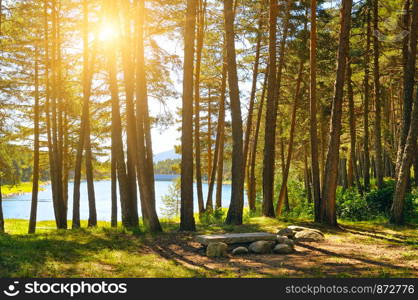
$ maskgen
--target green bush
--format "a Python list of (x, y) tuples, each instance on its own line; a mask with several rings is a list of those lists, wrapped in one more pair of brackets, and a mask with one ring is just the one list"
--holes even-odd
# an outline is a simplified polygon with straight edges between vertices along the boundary
[(373, 211), (374, 209), (375, 214), (382, 214), (388, 217), (390, 210), (392, 204), (395, 187), (395, 181), (391, 179), (384, 182), (384, 187), (381, 189), (373, 190), (366, 194), (365, 198), (368, 205)]
[(337, 205), (336, 209), (338, 218), (355, 221), (359, 221), (368, 220), (374, 217), (373, 211), (370, 207), (365, 199), (359, 194), (355, 188), (352, 188), (344, 190), (340, 187), (338, 187), (337, 192)]
[(225, 211), (221, 208), (217, 208), (219, 209), (215, 209), (212, 211), (205, 211), (204, 213), (200, 214), (199, 219), (202, 224), (207, 225), (215, 224), (219, 224), (223, 223)]

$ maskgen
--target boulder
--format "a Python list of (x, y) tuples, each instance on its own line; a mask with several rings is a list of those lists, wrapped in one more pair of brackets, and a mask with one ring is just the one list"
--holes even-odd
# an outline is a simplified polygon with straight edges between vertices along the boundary
[(251, 252), (259, 254), (264, 254), (271, 253), (272, 249), (275, 244), (275, 242), (273, 241), (257, 241), (250, 244), (249, 249)]
[(249, 243), (257, 241), (276, 241), (276, 235), (271, 233), (259, 232), (255, 232), (253, 233), (233, 233), (223, 234), (203, 235), (199, 235), (195, 237), (196, 241), (206, 246), (212, 242), (222, 242), (228, 244), (238, 244)]
[(324, 234), (320, 231), (321, 230), (305, 227), (292, 225), (287, 227), (288, 228), (294, 231), (295, 233), (298, 232), (306, 230), (314, 231), (322, 235)]
[(303, 230), (295, 233), (295, 241), (300, 242), (319, 242), (324, 240), (325, 238), (322, 232), (318, 232), (317, 230)]
[(277, 236), (276, 240), (278, 244), (282, 244), (288, 242), (286, 241), (290, 241), (290, 239), (286, 236), (277, 235)]
[(227, 255), (227, 251), (228, 245), (224, 243), (220, 242), (211, 242), (213, 243), (209, 243), (206, 249), (206, 255), (209, 257), (222, 257)]
[(295, 233), (292, 229), (286, 228), (282, 228), (284, 229), (280, 229), (277, 234), (280, 236), (285, 236), (289, 238), (293, 238), (295, 234)]
[(239, 247), (235, 247), (237, 248), (233, 249), (232, 254), (235, 255), (241, 255), (248, 254), (249, 251), (248, 250), (246, 247), (241, 246)]
[(281, 254), (289, 254), (293, 252), (294, 252), (294, 250), (290, 245), (286, 244), (278, 244), (274, 247), (273, 251), (274, 253)]

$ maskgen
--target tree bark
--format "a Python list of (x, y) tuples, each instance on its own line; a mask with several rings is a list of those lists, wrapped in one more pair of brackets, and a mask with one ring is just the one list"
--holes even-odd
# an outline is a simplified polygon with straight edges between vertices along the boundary
[(39, 92), (38, 52), (38, 47), (36, 44), (35, 49), (35, 90), (34, 119), (34, 151), (32, 187), (32, 194), (30, 216), (28, 234), (35, 233), (36, 227), (37, 212), (38, 200), (39, 178), (39, 123), (40, 115)]
[(233, 0), (224, 0), (224, 9), (225, 29), (227, 60), (228, 81), (232, 123), (232, 177), (231, 200), (226, 219), (226, 224), (237, 225), (242, 224), (243, 210), (244, 166), (243, 168), (243, 138), (242, 119), (239, 94), (238, 77), (237, 70), (235, 46)]
[(277, 70), (276, 63), (276, 33), (278, 10), (277, 0), (270, 0), (269, 9), (269, 59), (268, 78), (267, 99), (266, 103), (265, 136), (263, 170), (263, 195), (262, 212), (264, 216), (271, 217), (275, 216), (273, 203), (274, 191), (274, 175), (275, 153), (275, 131), (276, 123), (275, 108), (276, 86), (277, 82), (276, 71)]
[(374, 31), (373, 40), (373, 60), (374, 68), (373, 77), (374, 81), (375, 111), (375, 124), (374, 128), (375, 138), (375, 157), (376, 173), (377, 185), (379, 189), (383, 188), (383, 172), (382, 153), (381, 130), (381, 95), (380, 82), (379, 59), (379, 48), (378, 31), (379, 33), (378, 20), (379, 17), (378, 12), (378, 4), (379, 0), (373, 0), (373, 27)]
[(138, 182), (140, 186), (141, 200), (141, 206), (144, 222), (150, 231), (155, 232), (161, 232), (162, 228), (157, 215), (155, 204), (155, 186), (154, 175), (153, 156), (148, 106), (148, 100), (147, 85), (145, 69), (144, 42), (145, 10), (145, 0), (139, 0), (138, 5), (138, 22), (137, 31), (138, 29), (137, 61), (136, 78), (137, 76), (136, 95), (136, 106), (137, 112), (136, 129), (137, 155), (136, 159)]
[(296, 114), (297, 110), (298, 100), (300, 96), (300, 87), (302, 79), (303, 67), (304, 62), (305, 61), (301, 60), (299, 65), (298, 76), (296, 82), (296, 86), (293, 105), (292, 109), (291, 122), (290, 135), (286, 160), (283, 174), (282, 175), (282, 184), (280, 190), (276, 211), (276, 215), (279, 216), (281, 215), (283, 205), (287, 192), (287, 183), (290, 167), (292, 157), (294, 137), (295, 133), (296, 123)]
[(337, 63), (336, 78), (334, 90), (334, 95), (332, 105), (332, 109), (330, 131), (330, 139), (328, 147), (328, 151), (326, 160), (324, 176), (324, 183), (322, 193), (322, 223), (332, 226), (337, 226), (336, 211), (336, 193), (339, 156), (340, 139), (343, 95), (347, 53), (349, 42), (351, 19), (352, 0), (342, 0), (341, 19)]
[[(347, 92), (349, 104), (349, 117), (350, 139), (350, 152), (349, 167), (352, 171), (352, 176), (355, 183), (360, 194), (363, 194), (362, 186), (360, 182), (356, 156), (356, 120), (354, 106), (354, 96), (352, 82), (351, 76), (352, 78), (351, 59), (348, 53), (347, 62)], [(353, 184), (351, 180), (350, 185)]]
[(248, 198), (249, 206), (251, 211), (256, 211), (256, 202), (257, 182), (255, 174), (256, 165), (257, 151), (258, 141), (261, 122), (262, 114), (265, 98), (267, 87), (268, 69), (264, 76), (264, 80), (262, 93), (260, 101), (258, 105), (258, 108), (256, 124), (253, 143), (252, 146), (252, 153), (250, 166), (249, 185), (249, 191)]
[(219, 131), (219, 152), (217, 166), (217, 172), (216, 193), (216, 206), (215, 204), (216, 209), (222, 208), (222, 199), (223, 177), (224, 155), (225, 128), (225, 102), (226, 94), (227, 72), (227, 67), (226, 50), (224, 46), (223, 53), (222, 75), (221, 90), (221, 96), (219, 116), (218, 125), (220, 121), (221, 123), (222, 127), (218, 127)]
[(195, 33), (196, 13), (196, 1), (192, 0), (187, 0), (187, 5), (185, 25), (184, 44), (183, 88), (182, 125), (181, 150), (182, 154), (181, 167), (181, 198), (180, 221), (180, 230), (189, 231), (195, 231), (195, 222), (193, 214), (193, 70), (194, 48)]
[(364, 151), (364, 166), (363, 170), (364, 184), (364, 188), (366, 192), (370, 190), (370, 166), (369, 143), (369, 102), (370, 104), (369, 96), (370, 92), (369, 83), (369, 65), (370, 55), (371, 33), (371, 16), (370, 7), (368, 7), (367, 10), (366, 48), (366, 52), (364, 56), (364, 115), (363, 113), (364, 129), (363, 145)]
[[(416, 7), (416, 1), (413, 1), (411, 20), (412, 20), (409, 29), (409, 33), (405, 39), (409, 38), (407, 45), (406, 53), (404, 53), (404, 59), (405, 63), (404, 67), (403, 84), (403, 103), (402, 118), (398, 148), (396, 167), (396, 174), (398, 171), (402, 160), (406, 141), (410, 128), (413, 97), (415, 71), (416, 69), (417, 36), (417, 29), (418, 17), (415, 11)], [(405, 8), (409, 8), (409, 3), (405, 3)], [(408, 20), (406, 20), (404, 25), (408, 25)]]
[(311, 25), (310, 38), (310, 137), (311, 155), (312, 177), (312, 192), (314, 203), (314, 217), (316, 222), (320, 221), (321, 208), (320, 189), (320, 181), (319, 164), (318, 160), (319, 156), (318, 147), (317, 124), (317, 111), (316, 88), (316, 62), (317, 36), (316, 13), (317, 4), (315, 0), (311, 0), (311, 12), (310, 21)]
[(197, 39), (196, 52), (196, 64), (195, 68), (194, 91), (194, 137), (195, 157), (195, 161), (196, 181), (197, 191), (198, 205), (199, 213), (203, 213), (205, 210), (203, 197), (201, 157), (200, 130), (200, 77), (201, 67), (202, 53), (204, 38), (204, 26), (205, 20), (206, 0), (204, 5), (202, 0), (198, 0), (198, 4), (197, 27), (198, 27), (196, 41)]
[[(253, 69), (252, 84), (251, 88), (249, 106), (245, 133), (244, 144), (244, 167), (246, 171), (251, 136), (253, 125), (253, 117), (254, 105), (257, 87), (258, 72), (260, 59), (260, 55), (261, 41), (263, 26), (263, 19), (260, 17), (258, 24), (257, 36), (256, 49), (255, 59)], [(247, 184), (247, 190), (250, 191), (249, 181)], [(249, 176), (246, 177), (249, 178)]]

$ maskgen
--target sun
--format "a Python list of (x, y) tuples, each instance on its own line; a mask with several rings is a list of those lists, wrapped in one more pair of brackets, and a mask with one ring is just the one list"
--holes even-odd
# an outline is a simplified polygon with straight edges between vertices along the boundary
[(98, 37), (100, 41), (107, 42), (115, 40), (118, 37), (118, 33), (115, 25), (110, 23), (105, 23), (107, 24), (104, 24), (99, 28)]

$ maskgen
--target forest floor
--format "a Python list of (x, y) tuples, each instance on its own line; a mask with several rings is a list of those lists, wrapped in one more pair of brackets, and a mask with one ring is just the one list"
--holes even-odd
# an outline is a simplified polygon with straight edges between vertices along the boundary
[[(212, 225), (198, 225), (198, 233), (181, 233), (177, 231), (178, 223), (163, 222), (165, 233), (154, 235), (128, 231), (122, 228), (112, 229), (107, 222), (100, 222), (97, 229), (62, 230), (58, 231), (54, 229), (54, 222), (38, 222), (38, 234), (26, 235), (28, 222), (24, 220), (5, 220), (7, 234), (0, 235), (0, 277), (184, 277), (418, 277), (418, 241), (417, 226), (395, 227), (384, 223), (362, 222), (340, 222), (341, 228), (337, 230), (323, 227), (308, 221), (295, 220), (286, 222), (275, 219), (257, 217), (248, 219), (246, 225), (238, 226)], [(262, 231), (275, 233), (279, 229), (291, 224), (314, 227), (324, 231), (326, 238), (324, 242), (298, 243), (294, 254), (282, 255), (281, 254), (232, 256), (214, 259), (205, 256), (200, 244), (194, 241), (194, 234), (230, 232), (249, 232)]]

